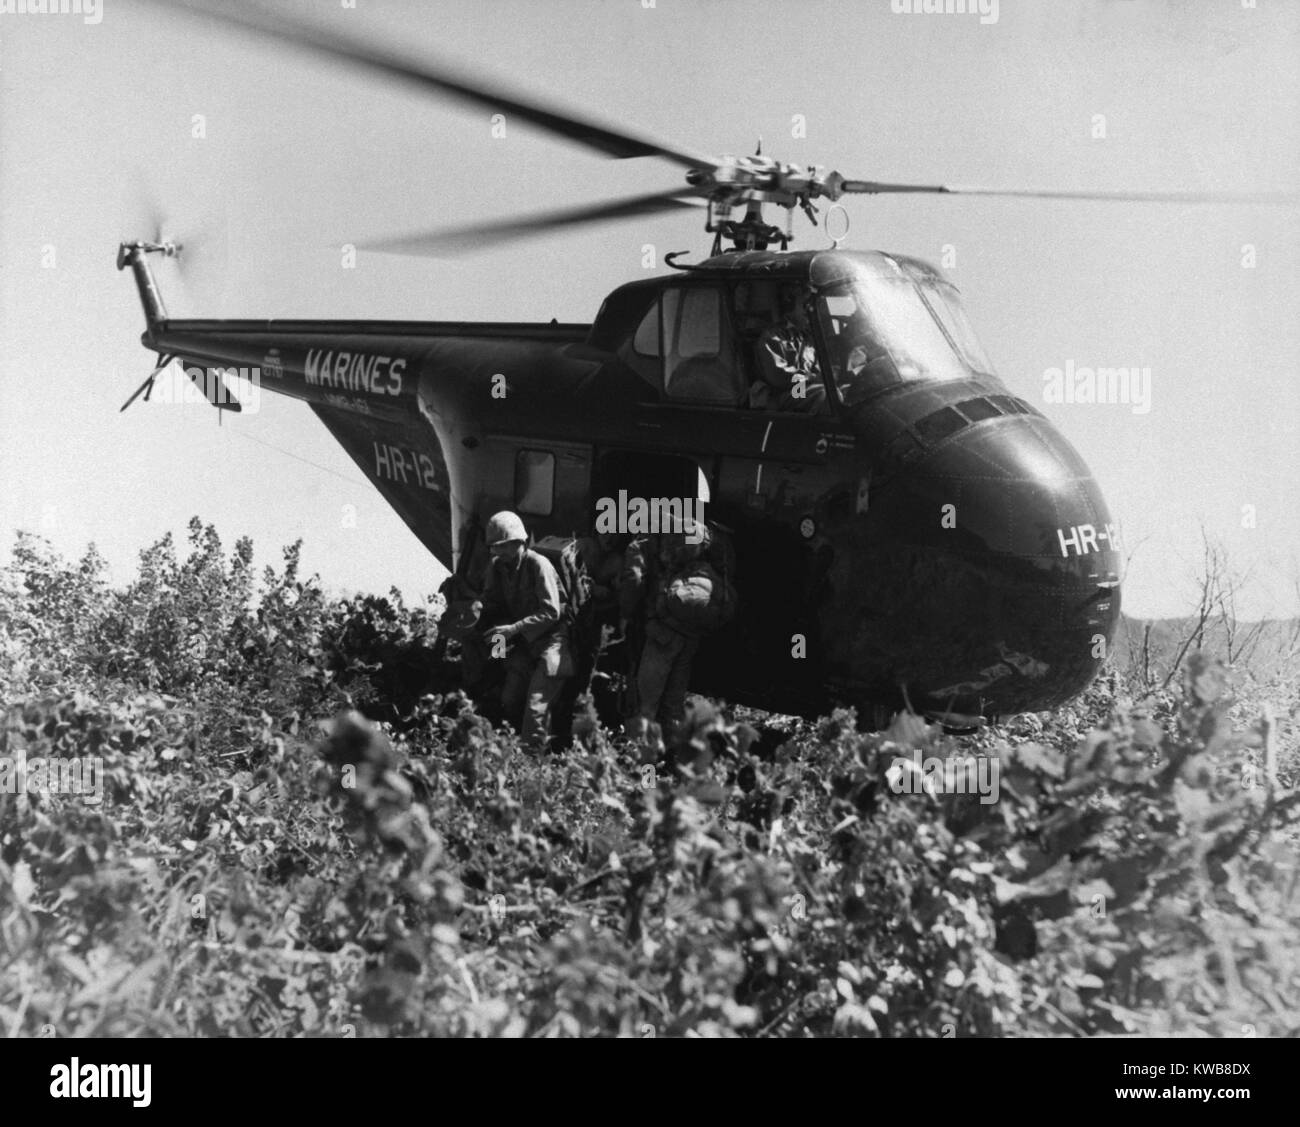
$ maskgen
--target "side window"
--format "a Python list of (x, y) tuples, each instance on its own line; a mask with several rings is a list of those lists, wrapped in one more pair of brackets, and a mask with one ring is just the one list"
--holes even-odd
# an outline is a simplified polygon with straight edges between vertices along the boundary
[(659, 314), (660, 304), (657, 300), (646, 313), (634, 336), (633, 343), (633, 349), (638, 355), (656, 358), (661, 356)]
[(662, 298), (664, 365), (664, 389), (672, 399), (722, 405), (738, 403), (744, 392), (744, 381), (731, 350), (728, 325), (724, 318), (721, 290), (713, 285), (667, 289)]
[(553, 506), (555, 475), (555, 456), (551, 452), (525, 449), (518, 451), (516, 459), (514, 488), (515, 508), (518, 513), (526, 515), (551, 516)]
[(721, 303), (719, 290), (713, 288), (698, 288), (685, 291), (681, 300), (675, 342), (675, 353), (680, 360), (717, 356), (720, 350), (721, 324)]

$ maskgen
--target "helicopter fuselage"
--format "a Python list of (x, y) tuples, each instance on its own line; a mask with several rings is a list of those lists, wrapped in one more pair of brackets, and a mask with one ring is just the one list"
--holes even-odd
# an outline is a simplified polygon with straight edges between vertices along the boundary
[[(631, 283), (610, 294), (593, 324), (168, 320), (139, 249), (128, 249), (147, 315), (146, 347), (203, 369), (248, 368), (260, 371), (260, 388), (305, 400), (406, 524), (444, 565), (471, 575), (481, 565), (480, 524), (499, 508), (519, 511), (534, 535), (587, 533), (602, 502), (695, 503), (732, 534), (741, 613), (705, 643), (695, 664), (693, 688), (773, 711), (813, 714), (836, 702), (911, 707), (950, 720), (1049, 708), (1082, 691), (1104, 662), (1119, 618), (1118, 543), (1097, 484), (1075, 449), (1039, 411), (1010, 392), (984, 361), (951, 287), (922, 262), (873, 252), (735, 252), (688, 270)], [(750, 405), (758, 348), (788, 285), (805, 292), (824, 396), (778, 409)]]

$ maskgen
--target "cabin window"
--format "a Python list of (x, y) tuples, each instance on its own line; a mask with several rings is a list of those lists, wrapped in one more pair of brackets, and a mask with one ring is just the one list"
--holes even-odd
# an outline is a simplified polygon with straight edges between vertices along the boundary
[(661, 298), (664, 354), (664, 389), (673, 400), (719, 405), (735, 405), (744, 395), (744, 379), (730, 347), (729, 325), (724, 316), (721, 290), (714, 285), (667, 289)]
[(550, 451), (519, 450), (516, 457), (514, 489), (515, 509), (520, 514), (538, 516), (550, 516), (553, 508), (555, 477), (555, 456)]
[(638, 355), (656, 358), (661, 356), (660, 341), (659, 303), (655, 302), (647, 312), (634, 335), (633, 348)]
[(675, 324), (674, 343), (674, 355), (680, 360), (717, 356), (720, 349), (721, 304), (719, 291), (713, 287), (684, 290), (670, 290), (665, 296), (665, 309), (671, 311), (669, 319)]

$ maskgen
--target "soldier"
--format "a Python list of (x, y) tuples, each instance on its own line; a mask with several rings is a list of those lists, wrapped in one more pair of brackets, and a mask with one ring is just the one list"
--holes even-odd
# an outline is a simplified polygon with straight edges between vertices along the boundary
[(619, 618), (618, 584), (623, 564), (623, 552), (616, 533), (597, 532), (575, 541), (576, 561), (581, 570), (585, 594), (575, 614), (570, 615), (569, 646), (576, 673), (567, 683), (552, 707), (552, 730), (557, 746), (567, 746), (571, 737), (574, 709), (582, 693), (593, 691), (593, 681), (597, 665), (607, 646), (615, 646), (623, 640), (617, 636), (624, 633)]
[(801, 287), (786, 284), (781, 290), (782, 319), (767, 329), (757, 341), (756, 356), (760, 378), (750, 387), (749, 402), (751, 407), (781, 410), (804, 410), (814, 413), (825, 413), (829, 410), (811, 329), (804, 304)]
[(561, 602), (557, 575), (549, 559), (527, 548), (527, 533), (521, 520), (514, 512), (503, 511), (490, 518), (484, 535), (492, 556), (482, 600), (483, 636), (496, 657), (501, 646), (507, 646), (505, 676), (501, 697), (503, 717), (520, 731), (530, 751), (546, 749), (549, 708), (574, 670), (568, 640), (561, 622)]
[(594, 622), (599, 637), (599, 627), (615, 627), (621, 620), (618, 585), (624, 562), (624, 553), (616, 533), (598, 532), (579, 541), (579, 550), (591, 581), (591, 596)]
[(722, 624), (734, 599), (727, 580), (718, 574), (707, 558), (709, 529), (689, 519), (671, 533), (658, 537), (657, 551), (649, 552), (645, 541), (629, 548), (623, 595), (625, 610), (639, 610), (643, 633), (636, 675), (637, 709), (641, 729), (651, 720), (659, 721), (666, 741), (671, 740), (683, 717), (692, 663), (703, 636)]

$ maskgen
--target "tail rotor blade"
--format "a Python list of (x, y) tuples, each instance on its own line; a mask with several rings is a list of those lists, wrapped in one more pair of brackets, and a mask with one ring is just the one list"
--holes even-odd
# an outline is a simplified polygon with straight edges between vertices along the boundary
[(215, 214), (209, 213), (195, 228), (186, 231), (178, 241), (176, 262), (178, 274), (188, 295), (201, 295), (205, 302), (223, 302), (229, 279), (229, 227), (223, 210)]
[(165, 219), (165, 212), (148, 178), (138, 170), (124, 169), (117, 174), (117, 210), (119, 229), (119, 241), (129, 242), (139, 240), (151, 242), (161, 242)]

